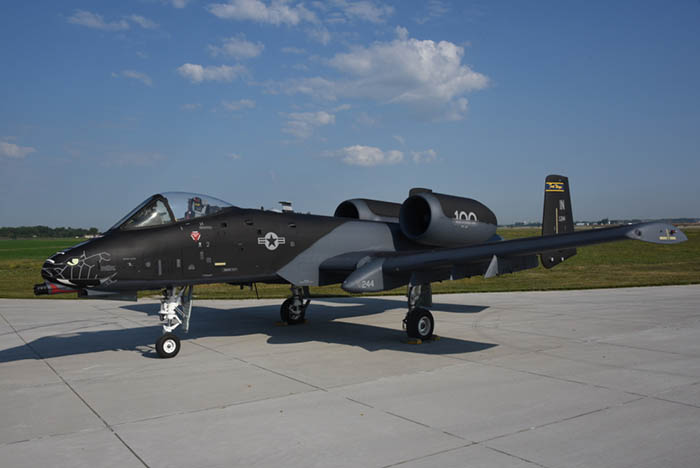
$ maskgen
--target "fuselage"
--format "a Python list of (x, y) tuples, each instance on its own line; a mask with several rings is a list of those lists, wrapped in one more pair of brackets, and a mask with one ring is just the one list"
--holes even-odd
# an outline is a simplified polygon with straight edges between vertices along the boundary
[[(217, 283), (245, 284), (255, 282), (283, 282), (299, 285), (320, 285), (343, 281), (343, 274), (324, 275), (321, 265), (339, 256), (350, 260), (349, 274), (362, 257), (372, 252), (393, 252), (405, 250), (425, 250), (429, 248), (405, 238), (397, 223), (360, 220), (288, 212), (284, 213), (227, 207), (214, 214), (193, 219), (187, 219), (164, 225), (127, 230), (113, 228), (100, 237), (55, 254), (44, 263), (42, 275), (46, 281), (68, 289), (90, 289), (102, 291), (132, 291), (190, 284)], [(465, 245), (485, 241), (495, 233), (496, 225), (474, 222), (472, 226), (472, 238), (465, 234)]]

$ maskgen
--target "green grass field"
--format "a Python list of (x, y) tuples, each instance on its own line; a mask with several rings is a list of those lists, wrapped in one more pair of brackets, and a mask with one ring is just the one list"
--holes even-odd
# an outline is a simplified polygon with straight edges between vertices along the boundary
[[(486, 280), (480, 277), (433, 284), (434, 293), (517, 291), (602, 288), (700, 283), (700, 228), (687, 228), (688, 243), (670, 246), (655, 245), (636, 241), (624, 241), (580, 248), (577, 255), (551, 270), (547, 270), (542, 267)], [(18, 240), (0, 239), (0, 298), (33, 298), (33, 284), (41, 282), (40, 269), (44, 260), (56, 251), (75, 244), (82, 240), (72, 239), (22, 239)], [(249, 288), (242, 289), (225, 284), (196, 286), (194, 295), (198, 298), (254, 298), (256, 293)], [(259, 284), (258, 289), (259, 297), (270, 298), (287, 297), (289, 290), (287, 285), (267, 285)], [(538, 235), (540, 230), (532, 228), (499, 229), (499, 234), (508, 239)], [(348, 296), (338, 285), (310, 289), (314, 296)], [(399, 288), (387, 294), (405, 294), (405, 288)], [(75, 298), (74, 294), (44, 297)], [(142, 295), (155, 294), (145, 291)]]

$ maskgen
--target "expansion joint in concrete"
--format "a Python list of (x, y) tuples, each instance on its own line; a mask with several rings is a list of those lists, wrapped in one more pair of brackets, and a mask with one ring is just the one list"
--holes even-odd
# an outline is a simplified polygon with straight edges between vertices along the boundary
[(141, 464), (147, 468), (150, 466), (119, 436), (115, 430), (77, 391), (48, 361), (44, 356), (22, 337), (11, 323), (0, 313), (0, 317), (10, 326), (20, 340), (47, 366), (76, 397), (99, 419), (102, 423), (132, 454)]

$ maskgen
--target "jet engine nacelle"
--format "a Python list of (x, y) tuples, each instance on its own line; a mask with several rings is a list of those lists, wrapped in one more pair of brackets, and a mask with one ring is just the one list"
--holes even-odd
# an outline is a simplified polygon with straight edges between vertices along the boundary
[(338, 217), (367, 220), (398, 223), (401, 204), (383, 201), (367, 199), (350, 199), (342, 202), (335, 210), (334, 216)]
[(409, 197), (401, 206), (399, 218), (400, 227), (403, 234), (410, 239), (421, 244), (436, 246), (454, 246), (474, 244), (486, 242), (496, 234), (497, 222), (495, 215), (489, 208), (476, 200), (437, 193), (424, 189), (412, 189)]

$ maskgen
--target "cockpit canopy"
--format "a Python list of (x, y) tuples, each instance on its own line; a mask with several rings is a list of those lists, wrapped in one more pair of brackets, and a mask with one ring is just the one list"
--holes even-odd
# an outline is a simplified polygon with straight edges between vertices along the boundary
[(131, 230), (165, 225), (184, 220), (197, 218), (214, 214), (225, 208), (234, 206), (229, 203), (207, 195), (182, 192), (167, 192), (149, 197), (116, 223), (110, 230), (118, 229)]

